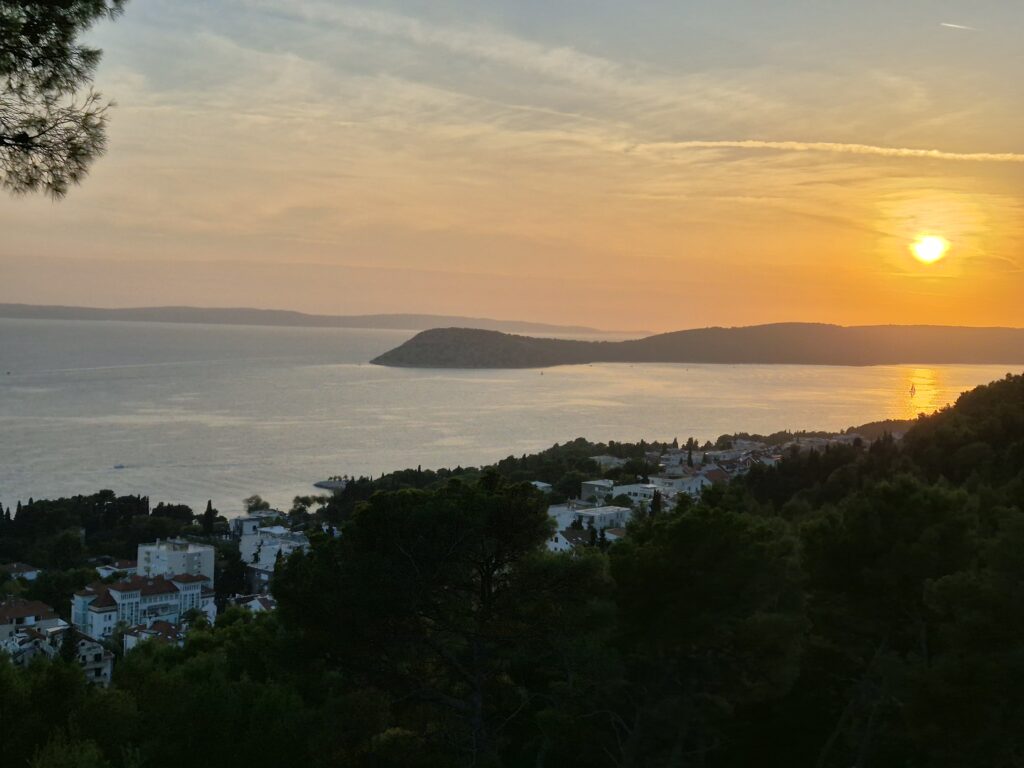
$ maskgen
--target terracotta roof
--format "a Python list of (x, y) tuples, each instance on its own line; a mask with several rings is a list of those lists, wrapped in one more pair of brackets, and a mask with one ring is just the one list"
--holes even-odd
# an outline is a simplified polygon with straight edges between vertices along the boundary
[(38, 601), (33, 601), (16, 598), (10, 598), (0, 603), (0, 622), (6, 622), (14, 619), (32, 617), (37, 617), (41, 619), (49, 619), (56, 618), (57, 614), (50, 606)]
[(149, 596), (161, 594), (173, 594), (180, 591), (178, 587), (174, 582), (185, 583), (193, 583), (201, 581), (206, 581), (205, 577), (190, 575), (173, 576), (169, 580), (162, 576), (148, 577), (135, 575), (113, 584), (105, 584), (101, 582), (95, 582), (84, 589), (75, 592), (75, 596), (84, 597), (96, 596), (89, 606), (90, 610), (98, 610), (114, 607), (116, 602), (109, 592), (125, 593), (138, 591), (141, 596)]
[(584, 546), (589, 546), (590, 542), (590, 531), (585, 529), (581, 530), (572, 528), (568, 528), (560, 532), (573, 547)]
[(191, 574), (184, 574), (180, 575), (177, 575), (170, 577), (170, 581), (181, 583), (189, 583), (204, 582), (208, 580), (206, 576)]
[(730, 479), (730, 475), (722, 469), (712, 469), (704, 472), (702, 475), (713, 483), (726, 482)]
[[(111, 591), (115, 591), (120, 593), (138, 591), (143, 596), (172, 593), (179, 591), (172, 581), (162, 576), (148, 577), (136, 575), (110, 585), (105, 585)], [(180, 577), (172, 577), (176, 581)]]
[(142, 625), (138, 625), (127, 630), (125, 634), (129, 634), (142, 639), (148, 639), (155, 640), (159, 642), (171, 642), (176, 643), (181, 641), (185, 638), (186, 630), (180, 625), (161, 620), (153, 622), (150, 626)]

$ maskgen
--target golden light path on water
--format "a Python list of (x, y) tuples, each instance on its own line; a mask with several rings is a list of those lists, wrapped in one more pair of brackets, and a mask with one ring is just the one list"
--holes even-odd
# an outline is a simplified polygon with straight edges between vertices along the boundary
[(910, 419), (915, 418), (921, 414), (929, 414), (950, 404), (944, 396), (945, 388), (941, 371), (933, 368), (906, 368), (905, 389), (897, 398), (898, 402), (902, 401), (900, 408), (904, 413), (903, 418)]

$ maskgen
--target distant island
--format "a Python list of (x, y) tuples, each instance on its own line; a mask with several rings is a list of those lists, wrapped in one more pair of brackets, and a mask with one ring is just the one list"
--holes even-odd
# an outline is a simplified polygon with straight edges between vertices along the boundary
[(757, 326), (687, 330), (616, 342), (551, 339), (507, 334), (484, 329), (442, 328), (427, 330), (373, 360), (374, 364), (399, 367), (480, 369), (485, 368), (532, 368), (604, 362), (631, 363), (801, 364), (857, 366), (899, 364), (1024, 364), (1024, 329), (945, 326), (867, 326), (847, 327), (825, 324), (781, 323)]
[(0, 303), (0, 318), (103, 321), (126, 321), (195, 324), (249, 325), (256, 326), (420, 330), (445, 326), (467, 326), (496, 331), (547, 334), (568, 334), (591, 335), (611, 332), (583, 326), (566, 326), (524, 321), (422, 314), (322, 315), (308, 314), (296, 311), (244, 308), (207, 308), (179, 306), (128, 308), (96, 308), (71, 306)]

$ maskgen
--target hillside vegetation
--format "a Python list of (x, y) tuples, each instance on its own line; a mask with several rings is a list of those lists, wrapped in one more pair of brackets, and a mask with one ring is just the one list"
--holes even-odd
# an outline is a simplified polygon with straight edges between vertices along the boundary
[(831, 325), (791, 323), (735, 328), (710, 328), (681, 331), (619, 342), (549, 339), (514, 335), (478, 329), (440, 328), (425, 331), (372, 361), (378, 365), (438, 368), (526, 368), (602, 362), (769, 364), (874, 365), (914, 363), (925, 364), (1024, 364), (1024, 329), (923, 326), (879, 326), (845, 327)]

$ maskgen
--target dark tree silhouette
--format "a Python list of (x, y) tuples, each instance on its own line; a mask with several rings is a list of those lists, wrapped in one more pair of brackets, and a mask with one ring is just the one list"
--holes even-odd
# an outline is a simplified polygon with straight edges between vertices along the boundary
[(0, 0), (0, 186), (16, 193), (44, 191), (56, 198), (65, 196), (70, 186), (83, 180), (92, 162), (105, 151), (108, 103), (90, 87), (102, 51), (79, 43), (77, 38), (99, 20), (120, 14), (126, 0)]

